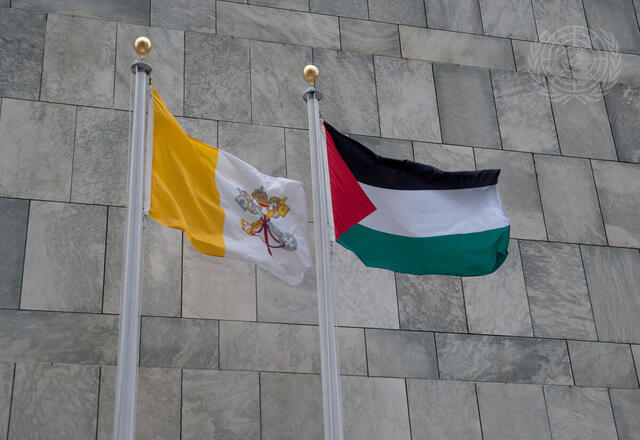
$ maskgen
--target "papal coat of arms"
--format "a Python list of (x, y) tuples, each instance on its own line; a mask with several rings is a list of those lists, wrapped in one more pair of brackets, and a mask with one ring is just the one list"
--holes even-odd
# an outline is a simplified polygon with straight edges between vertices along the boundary
[(286, 204), (287, 197), (281, 198), (275, 196), (269, 197), (262, 186), (250, 193), (237, 187), (238, 194), (235, 198), (236, 202), (246, 211), (260, 217), (252, 222), (241, 218), (241, 226), (243, 230), (247, 235), (260, 237), (266, 245), (269, 255), (272, 255), (271, 249), (281, 248), (285, 250), (292, 251), (296, 250), (297, 244), (295, 237), (291, 233), (282, 232), (277, 226), (272, 223), (272, 219), (282, 218), (286, 216), (290, 209)]

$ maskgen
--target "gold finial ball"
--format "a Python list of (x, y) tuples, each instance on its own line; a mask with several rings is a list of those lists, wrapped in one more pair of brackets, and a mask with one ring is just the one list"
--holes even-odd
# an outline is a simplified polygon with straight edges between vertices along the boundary
[(143, 57), (149, 53), (150, 53), (151, 49), (152, 49), (152, 45), (150, 41), (147, 37), (139, 37), (135, 40), (134, 44), (134, 48), (137, 53), (141, 57)]
[(319, 76), (319, 72), (317, 67), (313, 65), (306, 65), (303, 69), (302, 74), (305, 81), (310, 83), (312, 85), (316, 82)]

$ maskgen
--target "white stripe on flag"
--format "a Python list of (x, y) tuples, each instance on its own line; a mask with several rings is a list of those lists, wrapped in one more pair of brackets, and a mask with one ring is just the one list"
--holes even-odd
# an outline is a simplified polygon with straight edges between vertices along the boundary
[(446, 190), (397, 190), (371, 186), (358, 182), (377, 209), (359, 223), (363, 226), (386, 233), (411, 237), (425, 237), (471, 233), (500, 228), (509, 225), (509, 219), (503, 208), (499, 197), (497, 185), (473, 188)]

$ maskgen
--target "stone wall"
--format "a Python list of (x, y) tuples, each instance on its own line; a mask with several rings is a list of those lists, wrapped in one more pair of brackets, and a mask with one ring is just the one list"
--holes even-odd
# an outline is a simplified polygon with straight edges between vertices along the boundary
[[(430, 164), (449, 170), (501, 167), (500, 191), (513, 225), (509, 259), (494, 275), (475, 278), (407, 275), (367, 268), (339, 245), (332, 251), (346, 440), (498, 439), (637, 439), (640, 431), (638, 378), (640, 363), (640, 131), (640, 0), (249, 0), (249, 4), (217, 0), (0, 0), (0, 439), (110, 439), (112, 429), (122, 247), (127, 186), (129, 79), (133, 39), (147, 34), (152, 41), (153, 82), (188, 133), (232, 153), (267, 173), (309, 181), (308, 132), (301, 68), (312, 61), (320, 68), (321, 111), (328, 121), (381, 154)], [(252, 265), (197, 254), (180, 232), (146, 222), (137, 431), (139, 439), (323, 439), (315, 271), (310, 269), (302, 286), (293, 289)]]

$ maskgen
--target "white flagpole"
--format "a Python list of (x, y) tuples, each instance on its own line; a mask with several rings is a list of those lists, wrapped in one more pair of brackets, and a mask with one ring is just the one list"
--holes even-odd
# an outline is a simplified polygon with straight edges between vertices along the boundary
[[(140, 315), (140, 287), (141, 283), (144, 165), (145, 113), (146, 106), (147, 88), (151, 66), (141, 61), (135, 61), (131, 67), (135, 75), (135, 86), (129, 174), (129, 188), (123, 262), (123, 271), (118, 350), (115, 411), (113, 433), (113, 440), (135, 440), (136, 395), (138, 366)], [(151, 42), (146, 38), (142, 37), (135, 40), (134, 47), (141, 58), (151, 50)]]
[(303, 78), (312, 86), (306, 90), (303, 96), (308, 106), (308, 114), (313, 198), (317, 280), (321, 358), (323, 409), (325, 440), (343, 440), (343, 433), (338, 362), (331, 280), (329, 237), (328, 228), (327, 177), (326, 156), (323, 148), (322, 135), (322, 126), (320, 122), (318, 105), (321, 95), (313, 86), (318, 77), (318, 70), (315, 66), (309, 65), (303, 69)]

